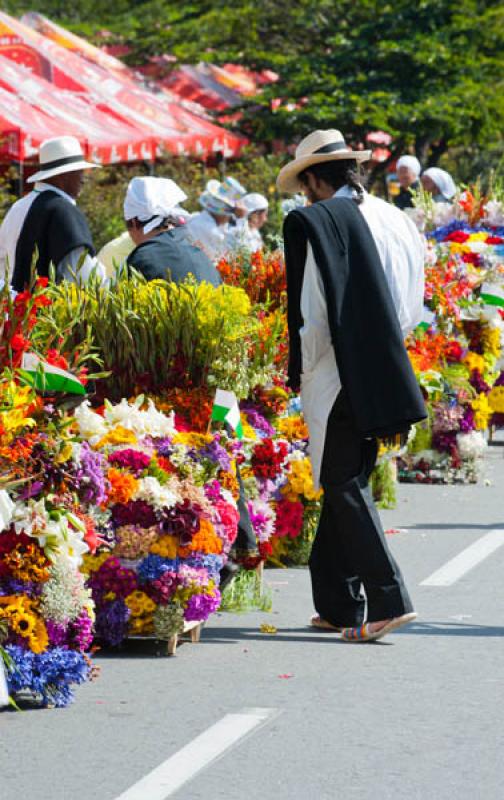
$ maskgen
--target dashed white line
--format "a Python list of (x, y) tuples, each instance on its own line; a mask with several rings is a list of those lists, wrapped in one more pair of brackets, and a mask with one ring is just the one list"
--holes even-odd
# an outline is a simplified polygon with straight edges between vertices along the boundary
[(450, 586), (491, 555), (504, 544), (504, 529), (495, 529), (490, 531), (464, 550), (427, 578), (421, 582), (420, 586)]
[(240, 740), (255, 729), (269, 721), (276, 713), (276, 709), (268, 708), (252, 708), (227, 715), (213, 725), (119, 796), (116, 800), (166, 800), (198, 773), (222, 755)]

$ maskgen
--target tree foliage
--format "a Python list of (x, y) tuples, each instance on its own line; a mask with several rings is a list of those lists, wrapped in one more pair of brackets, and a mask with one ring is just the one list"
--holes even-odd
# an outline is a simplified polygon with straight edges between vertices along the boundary
[[(491, 145), (501, 149), (504, 118), (504, 6), (500, 0), (380, 0), (297, 0), (296, 4), (285, 0), (259, 0), (164, 2), (160, 0), (118, 0), (110, 9), (96, 0), (87, 0), (71, 6), (58, 0), (42, 0), (37, 9), (89, 32), (92, 27), (106, 26), (133, 48), (130, 58), (138, 62), (154, 54), (171, 53), (182, 63), (209, 60), (218, 63), (237, 62), (253, 68), (270, 67), (281, 76), (245, 111), (245, 124), (258, 141), (269, 142), (276, 138), (292, 140), (317, 127), (339, 127), (354, 141), (363, 141), (368, 132), (381, 129), (393, 134), (395, 152), (411, 146), (425, 162), (434, 163), (448, 148), (459, 147), (481, 150)], [(14, 1), (9, 4), (13, 13), (23, 4)], [(271, 101), (281, 99), (281, 104), (273, 113)]]

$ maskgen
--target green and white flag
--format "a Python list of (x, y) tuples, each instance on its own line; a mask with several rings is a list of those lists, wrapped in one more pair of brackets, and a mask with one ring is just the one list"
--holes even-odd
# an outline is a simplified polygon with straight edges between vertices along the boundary
[(492, 284), (488, 283), (484, 283), (481, 288), (481, 292), (480, 296), (486, 305), (504, 308), (504, 287), (501, 285)]
[(422, 321), (416, 327), (426, 332), (431, 326), (435, 320), (435, 316), (433, 312), (425, 306), (423, 306)]
[(21, 367), (21, 373), (25, 381), (38, 390), (49, 393), (54, 392), (61, 392), (80, 395), (85, 395), (86, 391), (81, 381), (71, 373), (60, 368), (47, 363), (34, 353), (27, 353), (23, 355)]
[(243, 439), (243, 429), (240, 416), (240, 412), (237, 398), (233, 392), (217, 389), (214, 401), (211, 418), (212, 421), (218, 421), (227, 423), (235, 431), (236, 435), (239, 439)]

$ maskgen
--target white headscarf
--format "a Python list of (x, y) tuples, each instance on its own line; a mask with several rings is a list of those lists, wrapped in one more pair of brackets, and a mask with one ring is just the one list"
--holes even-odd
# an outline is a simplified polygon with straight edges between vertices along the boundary
[(249, 193), (243, 197), (242, 202), (243, 207), (246, 209), (248, 216), (253, 213), (257, 211), (263, 211), (268, 209), (269, 205), (268, 201), (266, 197), (258, 193)]
[(142, 231), (146, 234), (158, 227), (163, 221), (173, 213), (180, 215), (181, 209), (177, 209), (178, 205), (186, 200), (187, 196), (173, 180), (148, 176), (149, 177), (136, 177), (131, 180), (128, 186), (124, 202), (124, 216), (125, 220), (136, 218), (141, 222), (147, 222)]
[(431, 167), (424, 172), (423, 175), (431, 178), (441, 194), (448, 200), (454, 196), (456, 192), (456, 186), (450, 174), (444, 170), (436, 167)]
[(410, 170), (414, 174), (417, 179), (421, 172), (421, 165), (419, 161), (415, 156), (409, 155), (402, 155), (398, 160), (396, 166), (396, 172), (400, 167), (405, 167)]

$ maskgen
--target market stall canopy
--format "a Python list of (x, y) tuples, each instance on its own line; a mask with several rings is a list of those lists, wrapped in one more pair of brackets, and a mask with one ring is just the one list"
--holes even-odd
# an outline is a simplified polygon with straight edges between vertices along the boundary
[[(134, 80), (132, 70), (125, 78), (115, 67), (113, 72), (103, 68), (94, 58), (96, 49), (84, 48), (87, 54), (85, 59), (77, 52), (75, 37), (71, 41), (72, 47), (68, 48), (55, 40), (54, 36), (49, 38), (31, 27), (0, 13), (0, 23), (6, 18), (8, 23), (23, 41), (45, 56), (53, 70), (53, 82), (61, 88), (68, 88), (61, 76), (65, 76), (82, 89), (98, 97), (111, 110), (134, 124), (148, 130), (156, 140), (157, 154), (161, 156), (164, 151), (180, 155), (190, 154), (203, 158), (219, 153), (226, 157), (236, 156), (247, 142), (244, 138), (233, 134), (168, 98), (162, 90), (156, 93), (147, 89)], [(34, 25), (38, 25), (38, 15), (27, 15), (24, 19)]]
[(154, 142), (148, 134), (144, 134), (115, 117), (100, 110), (87, 94), (58, 89), (48, 81), (32, 73), (26, 66), (20, 65), (0, 55), (0, 86), (25, 102), (47, 114), (59, 128), (56, 135), (63, 135), (71, 131), (80, 139), (86, 141), (87, 155), (94, 161), (104, 164), (141, 160), (152, 160), (155, 155)]
[[(53, 117), (34, 107), (0, 86), (0, 159), (3, 163), (13, 161), (18, 162), (35, 161), (42, 141), (62, 134), (61, 123)], [(77, 136), (80, 140), (84, 152), (86, 152), (86, 142), (77, 131), (68, 127), (64, 132)]]

